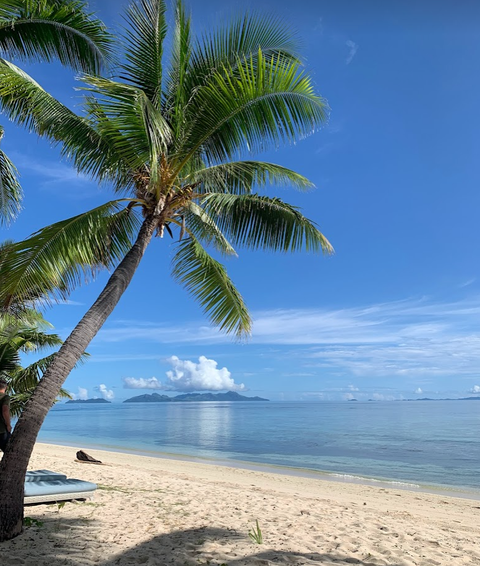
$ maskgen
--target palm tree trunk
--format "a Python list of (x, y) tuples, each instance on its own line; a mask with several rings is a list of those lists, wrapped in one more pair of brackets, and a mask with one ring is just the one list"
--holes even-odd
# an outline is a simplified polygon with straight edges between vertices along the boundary
[(115, 307), (129, 284), (150, 242), (158, 222), (158, 216), (151, 215), (144, 220), (135, 243), (111, 276), (101, 294), (72, 332), (62, 346), (40, 382), (17, 423), (0, 465), (0, 541), (8, 540), (21, 533), (23, 521), (23, 503), (25, 474), (38, 433), (49, 410), (52, 406), (66, 378)]

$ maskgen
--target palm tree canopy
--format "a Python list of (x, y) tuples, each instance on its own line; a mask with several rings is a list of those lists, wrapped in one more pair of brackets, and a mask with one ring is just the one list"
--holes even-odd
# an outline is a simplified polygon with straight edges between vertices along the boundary
[[(72, 68), (76, 71), (96, 74), (106, 67), (112, 57), (112, 40), (103, 23), (87, 11), (87, 4), (79, 0), (0, 0), (0, 59), (3, 63), (8, 59), (17, 59), (23, 61), (47, 61), (58, 60), (64, 65)], [(15, 218), (21, 209), (22, 192), (16, 169), (4, 152), (0, 150), (0, 223), (7, 224)], [(0, 141), (3, 136), (3, 129), (0, 125)]]
[(171, 53), (163, 53), (168, 26), (164, 0), (139, 0), (129, 7), (118, 77), (108, 79), (90, 74), (83, 76), (85, 95), (84, 114), (76, 115), (42, 89), (40, 85), (12, 64), (0, 60), (0, 101), (4, 112), (12, 119), (60, 145), (64, 156), (72, 161), (77, 170), (113, 187), (120, 196), (129, 198), (128, 204), (110, 203), (101, 211), (52, 225), (13, 246), (0, 267), (6, 278), (0, 294), (2, 305), (8, 305), (14, 297), (27, 300), (32, 287), (37, 295), (64, 296), (87, 271), (115, 263), (130, 240), (134, 218), (154, 219), (157, 235), (177, 232), (179, 242), (173, 260), (173, 275), (196, 297), (215, 325), (240, 336), (249, 332), (251, 322), (243, 300), (220, 263), (209, 253), (208, 247), (225, 255), (234, 255), (236, 246), (284, 252), (303, 250), (331, 253), (332, 247), (316, 226), (294, 207), (281, 200), (257, 193), (271, 183), (305, 190), (313, 186), (305, 177), (280, 165), (250, 159), (252, 154), (293, 142), (314, 132), (327, 120), (328, 105), (317, 93), (299, 58), (296, 38), (281, 21), (251, 14), (209, 32), (198, 39), (192, 37), (190, 16), (180, 0), (174, 6)]

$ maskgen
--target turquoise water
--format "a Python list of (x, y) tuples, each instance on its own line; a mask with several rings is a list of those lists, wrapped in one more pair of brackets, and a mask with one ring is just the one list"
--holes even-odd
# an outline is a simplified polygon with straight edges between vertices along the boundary
[(39, 435), (39, 441), (73, 445), (82, 448), (94, 447), (143, 453), (198, 457), (214, 460), (238, 461), (326, 472), (345, 477), (351, 476), (382, 479), (424, 486), (444, 486), (480, 492), (480, 402), (445, 401), (417, 402), (340, 403), (226, 402), (153, 404), (57, 405), (50, 411)]

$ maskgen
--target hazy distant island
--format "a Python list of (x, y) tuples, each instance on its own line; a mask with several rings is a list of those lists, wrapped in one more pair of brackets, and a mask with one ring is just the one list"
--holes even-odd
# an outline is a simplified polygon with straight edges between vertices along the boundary
[(111, 401), (109, 401), (103, 398), (92, 398), (90, 399), (82, 400), (80, 399), (67, 401), (66, 403), (70, 403), (81, 404), (79, 403), (86, 404), (84, 403), (91, 404), (95, 404), (100, 403), (104, 404), (107, 403), (111, 403)]
[[(400, 401), (408, 401), (406, 402), (415, 401), (480, 401), (480, 396), (470, 396), (472, 397), (456, 398), (440, 398), (442, 399), (428, 398), (407, 399), (403, 399)], [(368, 399), (369, 402), (374, 402), (379, 400), (373, 399)]]
[(140, 395), (123, 401), (125, 403), (134, 403), (153, 402), (157, 403), (162, 402), (182, 402), (215, 401), (270, 401), (268, 400), (257, 396), (251, 397), (244, 396), (232, 391), (224, 393), (191, 393), (178, 395), (174, 397), (170, 397), (166, 395), (161, 395), (157, 393)]
[(472, 401), (480, 401), (480, 396), (472, 396), (474, 397), (454, 398), (433, 399), (431, 398), (422, 398), (416, 399), (414, 400), (421, 401)]

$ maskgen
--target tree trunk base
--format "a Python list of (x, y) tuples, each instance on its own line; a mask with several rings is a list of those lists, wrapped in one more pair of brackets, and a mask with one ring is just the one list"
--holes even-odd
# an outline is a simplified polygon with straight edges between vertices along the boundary
[(0, 543), (14, 538), (22, 533), (23, 529), (24, 498), (23, 489), (23, 481), (21, 484), (22, 490), (21, 494), (9, 491), (8, 495), (0, 500)]

